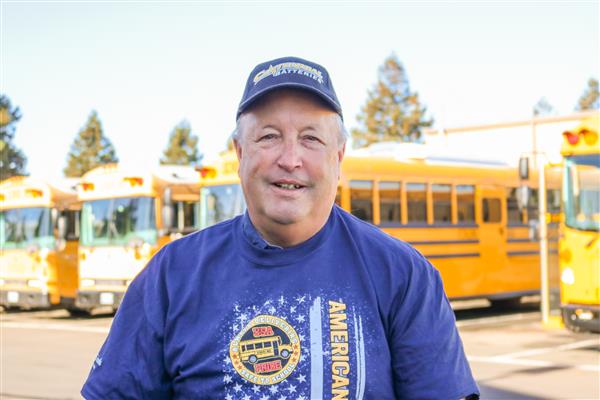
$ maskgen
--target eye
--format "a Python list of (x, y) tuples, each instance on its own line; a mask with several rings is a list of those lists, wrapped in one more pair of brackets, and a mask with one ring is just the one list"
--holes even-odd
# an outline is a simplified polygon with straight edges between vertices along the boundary
[(278, 135), (274, 133), (268, 133), (260, 135), (257, 141), (259, 142), (264, 141), (268, 141), (273, 140), (278, 138)]
[(319, 137), (312, 135), (304, 135), (303, 138), (305, 141), (313, 143), (323, 143), (323, 142)]

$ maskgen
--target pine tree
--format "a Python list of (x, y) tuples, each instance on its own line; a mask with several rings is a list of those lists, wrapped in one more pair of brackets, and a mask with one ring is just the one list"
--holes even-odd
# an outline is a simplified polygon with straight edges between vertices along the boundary
[(599, 96), (600, 98), (599, 89), (599, 83), (597, 79), (591, 78), (588, 81), (588, 85), (579, 99), (576, 109), (580, 111), (586, 110), (599, 109)]
[(104, 135), (100, 120), (96, 111), (92, 111), (85, 126), (79, 132), (75, 139), (67, 156), (67, 165), (63, 171), (66, 177), (80, 177), (86, 172), (100, 165), (118, 162), (115, 149), (110, 140)]
[(5, 95), (0, 95), (0, 181), (16, 175), (26, 175), (27, 173), (25, 168), (27, 161), (26, 157), (22, 151), (12, 142), (14, 140), (16, 127), (15, 126), (22, 116), (19, 107), (13, 107), (9, 98)]
[(426, 108), (420, 104), (417, 92), (411, 92), (406, 70), (395, 54), (391, 54), (384, 62), (378, 72), (378, 81), (368, 95), (366, 103), (357, 117), (360, 126), (352, 130), (353, 143), (354, 147), (361, 147), (378, 141), (418, 141), (421, 136), (421, 128), (430, 127), (434, 120), (425, 118)]
[(163, 157), (160, 161), (161, 164), (190, 165), (199, 163), (203, 157), (197, 150), (198, 137), (191, 133), (191, 126), (186, 120), (182, 121), (174, 128), (169, 137), (169, 141), (167, 147), (163, 152)]

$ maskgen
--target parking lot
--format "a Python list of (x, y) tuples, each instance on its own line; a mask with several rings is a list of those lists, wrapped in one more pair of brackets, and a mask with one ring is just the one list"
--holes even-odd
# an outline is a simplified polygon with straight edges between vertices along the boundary
[[(563, 329), (544, 329), (540, 322), (540, 315), (533, 307), (500, 312), (484, 307), (457, 311), (457, 321), (472, 368), (485, 399), (600, 399), (600, 336), (587, 333), (573, 333)], [(63, 310), (12, 312), (1, 314), (1, 350), (0, 395), (2, 399), (80, 399), (79, 391), (95, 356), (108, 331), (112, 318), (109, 314), (94, 316), (90, 318), (72, 318)]]

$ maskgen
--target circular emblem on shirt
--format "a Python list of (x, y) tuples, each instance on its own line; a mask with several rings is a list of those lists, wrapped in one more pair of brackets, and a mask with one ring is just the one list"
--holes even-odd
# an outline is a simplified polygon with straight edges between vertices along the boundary
[(297, 365), (301, 355), (300, 339), (294, 328), (281, 318), (269, 315), (259, 315), (250, 321), (234, 338), (230, 344), (230, 357), (234, 368), (243, 378), (252, 383), (262, 385), (269, 385), (278, 383), (285, 379), (293, 372)]

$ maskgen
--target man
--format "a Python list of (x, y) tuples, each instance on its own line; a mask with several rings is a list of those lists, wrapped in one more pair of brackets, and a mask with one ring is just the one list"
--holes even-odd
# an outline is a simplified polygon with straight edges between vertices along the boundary
[(477, 396), (478, 390), (470, 371), (455, 325), (453, 313), (444, 294), (439, 273), (415, 250), (334, 206), (341, 161), (344, 155), (346, 137), (342, 122), (342, 111), (327, 72), (322, 66), (302, 59), (287, 57), (258, 65), (251, 73), (238, 110), (234, 142), (239, 161), (239, 175), (248, 207), (245, 214), (174, 242), (162, 249), (130, 286), (81, 394), (88, 399), (113, 398), (161, 399), (165, 398), (284, 399), (456, 399)]

